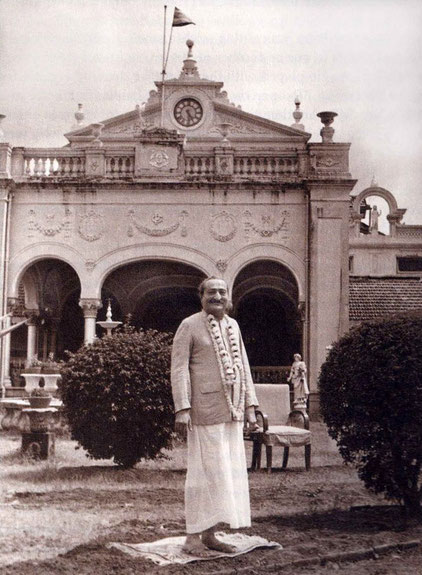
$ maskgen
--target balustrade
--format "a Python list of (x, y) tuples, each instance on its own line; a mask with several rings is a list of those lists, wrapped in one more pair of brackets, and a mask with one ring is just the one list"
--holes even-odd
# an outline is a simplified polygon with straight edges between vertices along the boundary
[[(64, 148), (60, 149), (26, 149), (23, 153), (23, 175), (29, 178), (59, 177), (76, 178), (85, 176), (88, 150), (71, 150)], [(257, 156), (234, 156), (233, 163), (233, 176), (239, 178), (273, 178), (281, 175), (290, 176), (298, 173), (298, 161), (296, 157), (256, 155)], [(117, 179), (133, 177), (135, 169), (135, 158), (134, 153), (121, 151), (107, 150), (105, 154), (105, 168), (101, 168), (101, 163), (94, 175)], [(185, 158), (185, 175), (193, 177), (212, 177), (216, 171), (216, 161), (214, 155), (205, 155), (195, 156), (187, 154)], [(97, 160), (91, 163), (95, 164)]]
[(24, 158), (24, 175), (28, 177), (34, 177), (38, 178), (45, 177), (79, 177), (84, 175), (85, 171), (85, 157), (80, 153), (77, 155), (60, 155), (60, 151), (55, 150), (50, 153), (44, 149), (42, 152), (36, 153), (26, 152)]
[(134, 170), (134, 156), (126, 155), (113, 155), (106, 157), (106, 177), (117, 178), (124, 178), (129, 176), (133, 176)]

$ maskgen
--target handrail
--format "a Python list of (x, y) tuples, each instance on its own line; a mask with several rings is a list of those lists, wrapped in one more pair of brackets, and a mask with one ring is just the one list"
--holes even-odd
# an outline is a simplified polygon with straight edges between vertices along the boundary
[(4, 336), (13, 331), (22, 325), (27, 323), (29, 319), (25, 319), (20, 322), (2, 330), (0, 330), (0, 338), (4, 337)]

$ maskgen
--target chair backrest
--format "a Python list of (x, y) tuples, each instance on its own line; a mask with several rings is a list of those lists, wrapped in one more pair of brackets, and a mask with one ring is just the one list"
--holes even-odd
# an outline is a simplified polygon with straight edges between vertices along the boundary
[(285, 384), (255, 384), (255, 390), (259, 405), (259, 409), (268, 416), (270, 426), (271, 425), (286, 425), (290, 411), (290, 396), (289, 385)]

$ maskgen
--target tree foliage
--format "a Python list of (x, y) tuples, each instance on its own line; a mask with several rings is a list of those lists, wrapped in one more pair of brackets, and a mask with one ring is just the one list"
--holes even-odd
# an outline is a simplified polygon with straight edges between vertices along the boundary
[(123, 331), (103, 338), (83, 347), (75, 353), (69, 355), (69, 359), (61, 370), (61, 393), (72, 436), (94, 459), (111, 458), (119, 465), (130, 467), (142, 459), (155, 459), (162, 448), (170, 447), (173, 425), (173, 412), (170, 381), (170, 363), (171, 335), (151, 330), (136, 332), (133, 328), (127, 327)]
[(330, 434), (337, 442), (343, 459), (356, 465), (360, 477), (368, 488), (389, 498), (404, 504), (409, 514), (420, 517), (422, 492), (421, 481), (422, 447), (422, 317), (396, 317), (383, 321), (363, 324), (346, 335), (335, 344), (321, 370), (319, 385), (321, 412)]

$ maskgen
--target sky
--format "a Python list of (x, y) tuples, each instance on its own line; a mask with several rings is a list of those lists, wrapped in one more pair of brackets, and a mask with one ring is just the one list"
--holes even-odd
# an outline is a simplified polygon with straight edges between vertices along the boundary
[[(400, 207), (408, 210), (403, 221), (409, 224), (422, 222), (422, 1), (412, 0), (177, 0), (177, 6), (197, 24), (174, 29), (166, 78), (177, 77), (187, 53), (186, 39), (195, 41), (194, 52), (201, 77), (224, 82), (230, 100), (246, 111), (286, 125), (293, 124), (294, 98), (299, 95), (306, 132), (312, 133), (311, 141), (319, 142), (321, 125), (317, 113), (324, 110), (336, 111), (334, 142), (351, 142), (351, 173), (358, 181), (353, 192), (360, 192), (373, 181), (392, 192)], [(86, 123), (97, 122), (131, 110), (146, 100), (155, 80), (161, 79), (164, 1), (158, 0), (0, 0), (0, 114), (7, 115), (2, 124), (4, 139), (13, 146), (44, 147), (63, 146), (68, 141), (62, 136), (75, 126), (74, 116), (78, 103), (83, 103)], [(167, 12), (167, 40), (174, 6), (169, 1)]]

